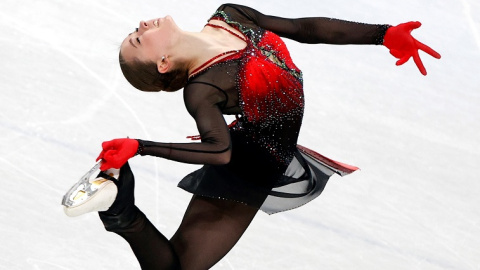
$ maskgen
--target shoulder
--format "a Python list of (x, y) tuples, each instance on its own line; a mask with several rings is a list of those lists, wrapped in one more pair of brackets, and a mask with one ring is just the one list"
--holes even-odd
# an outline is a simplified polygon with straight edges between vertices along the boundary
[(257, 11), (249, 7), (236, 4), (222, 4), (210, 18), (209, 20), (219, 20), (223, 21), (241, 32), (249, 39), (254, 40), (261, 36), (264, 30), (259, 24), (259, 20), (263, 15)]
[(219, 87), (214, 84), (197, 80), (187, 82), (183, 92), (184, 102), (187, 109), (191, 114), (199, 109), (207, 107), (223, 107), (223, 106), (227, 99), (225, 91)]
[(256, 12), (252, 8), (245, 6), (236, 4), (228, 3), (220, 5), (210, 19), (218, 19), (219, 17), (227, 22), (234, 22), (242, 24), (251, 24), (255, 25), (256, 17)]

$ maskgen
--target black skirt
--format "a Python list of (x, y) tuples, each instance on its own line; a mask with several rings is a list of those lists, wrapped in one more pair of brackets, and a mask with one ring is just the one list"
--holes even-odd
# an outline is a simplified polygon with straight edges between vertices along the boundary
[[(268, 166), (261, 154), (249, 152), (248, 145), (244, 145), (232, 154), (232, 160), (229, 164), (220, 166), (206, 165), (183, 178), (177, 186), (195, 195), (221, 199), (231, 200), (251, 206), (270, 214), (276, 213), (296, 208), (305, 204), (319, 196), (324, 189), (330, 177), (335, 173), (341, 176), (347, 175), (359, 168), (338, 162), (325, 157), (318, 153), (305, 147), (298, 145), (293, 158), (289, 165), (280, 171), (273, 166)], [(241, 158), (242, 162), (237, 162), (237, 158)]]

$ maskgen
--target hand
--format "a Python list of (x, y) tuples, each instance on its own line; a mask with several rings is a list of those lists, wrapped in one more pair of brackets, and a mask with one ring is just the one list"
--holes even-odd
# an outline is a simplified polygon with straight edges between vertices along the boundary
[(426, 70), (418, 54), (418, 50), (422, 50), (435, 58), (440, 59), (441, 55), (426, 45), (418, 41), (411, 36), (411, 31), (420, 27), (422, 23), (418, 22), (409, 22), (390, 27), (387, 31), (385, 35), (383, 44), (389, 49), (391, 54), (395, 57), (399, 59), (396, 63), (397, 66), (401, 65), (408, 61), (412, 56), (415, 63), (423, 75), (427, 75)]
[(97, 158), (96, 161), (102, 159), (100, 170), (104, 171), (113, 168), (119, 169), (132, 157), (136, 155), (139, 145), (138, 141), (134, 139), (123, 138), (121, 139), (116, 139), (109, 141), (103, 142), (102, 145), (103, 150)]

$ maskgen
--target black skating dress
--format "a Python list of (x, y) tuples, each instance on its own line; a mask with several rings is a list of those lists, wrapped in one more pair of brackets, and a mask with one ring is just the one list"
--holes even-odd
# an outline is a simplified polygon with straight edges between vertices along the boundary
[[(226, 4), (219, 7), (204, 27), (214, 27), (230, 33), (245, 42), (246, 47), (240, 50), (227, 52), (215, 57), (193, 72), (183, 92), (186, 108), (195, 120), (199, 131), (200, 143), (164, 143), (141, 141), (142, 155), (154, 155), (186, 163), (205, 164), (202, 168), (191, 173), (178, 183), (179, 187), (196, 195), (236, 201), (258, 208), (270, 214), (295, 208), (315, 199), (323, 190), (330, 176), (336, 173), (342, 176), (355, 171), (356, 167), (331, 160), (297, 143), (304, 110), (304, 99), (302, 73), (293, 62), (281, 36), (305, 43), (358, 44), (380, 44), (388, 26), (363, 24), (324, 18), (288, 19), (264, 15), (250, 8), (238, 5)], [(211, 157), (231, 150), (231, 160), (227, 165), (210, 164)], [(227, 126), (222, 115), (236, 115), (236, 121)], [(236, 31), (221, 26), (218, 21), (225, 22)], [(330, 35), (332, 28), (343, 34)]]

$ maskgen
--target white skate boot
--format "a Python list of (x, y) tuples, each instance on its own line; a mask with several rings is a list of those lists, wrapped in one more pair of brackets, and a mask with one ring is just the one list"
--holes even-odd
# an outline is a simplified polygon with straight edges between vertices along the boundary
[[(74, 217), (90, 212), (103, 211), (108, 210), (115, 200), (118, 192), (117, 185), (112, 181), (117, 181), (120, 169), (110, 169), (104, 172), (99, 171), (101, 161), (99, 162), (86, 173), (64, 196), (62, 200), (62, 204), (64, 207), (64, 211), (67, 216)], [(96, 178), (90, 177), (95, 174), (98, 174)]]

